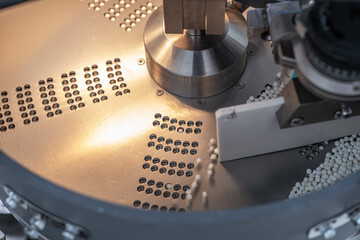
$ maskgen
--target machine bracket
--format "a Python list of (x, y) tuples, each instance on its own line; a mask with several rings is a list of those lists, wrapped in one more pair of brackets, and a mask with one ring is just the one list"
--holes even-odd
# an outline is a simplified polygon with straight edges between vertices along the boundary
[(360, 219), (360, 205), (356, 205), (356, 206), (347, 211), (327, 220), (316, 225), (309, 229), (307, 236), (310, 240), (330, 239), (334, 240), (347, 239), (354, 236), (359, 233)]
[[(4, 185), (3, 189), (7, 196), (4, 204), (11, 213), (24, 227), (24, 231), (27, 236), (31, 239), (48, 239), (44, 236), (53, 236), (52, 240), (53, 239), (78, 240), (84, 240), (90, 238), (90, 233), (82, 227), (67, 222), (57, 217), (50, 214), (36, 206), (31, 203), (18, 194), (8, 187)], [(1, 233), (0, 235), (0, 240), (1, 240)]]

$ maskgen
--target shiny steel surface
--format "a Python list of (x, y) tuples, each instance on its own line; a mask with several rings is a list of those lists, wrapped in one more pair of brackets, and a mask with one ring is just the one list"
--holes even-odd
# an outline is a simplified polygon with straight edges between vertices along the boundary
[(237, 11), (233, 9), (227, 9), (227, 13), (225, 31), (225, 35), (199, 35), (199, 36), (187, 34), (164, 34), (164, 20), (162, 10), (160, 7), (150, 18), (146, 26), (144, 33), (144, 41), (147, 54), (147, 64), (149, 72), (155, 82), (168, 91), (177, 95), (191, 98), (212, 96), (224, 91), (238, 81), (246, 65), (246, 50), (248, 45), (247, 28), (246, 22), (242, 15)]
[[(324, 150), (311, 161), (299, 154), (299, 149), (215, 165), (213, 180), (207, 180), (207, 167), (209, 163), (208, 146), (209, 138), (216, 138), (215, 110), (221, 107), (244, 103), (252, 95), (257, 96), (265, 85), (273, 82), (280, 67), (273, 64), (270, 43), (260, 39), (261, 31), (250, 36), (249, 47), (252, 51), (248, 57), (247, 66), (239, 82), (224, 93), (205, 99), (193, 99), (177, 97), (159, 88), (151, 78), (144, 63), (145, 55), (143, 40), (143, 31), (150, 13), (146, 13), (129, 31), (119, 25), (125, 22), (131, 26), (126, 19), (132, 14), (152, 6), (144, 1), (132, 2), (113, 22), (105, 16), (117, 1), (109, 1), (96, 12), (87, 1), (64, 0), (60, 1), (44, 0), (29, 2), (0, 11), (0, 92), (7, 91), (7, 96), (0, 96), (2, 101), (9, 101), (1, 103), (1, 113), (5, 115), (4, 105), (9, 105), (15, 128), (0, 132), (0, 149), (24, 167), (55, 184), (92, 198), (127, 206), (133, 206), (135, 200), (168, 207), (183, 208), (187, 211), (201, 211), (244, 207), (286, 198), (294, 183), (303, 178), (303, 173), (307, 168), (317, 166), (323, 159)], [(209, 194), (207, 207), (202, 204), (201, 194), (194, 194), (192, 205), (188, 207), (182, 198), (164, 197), (137, 191), (140, 177), (173, 184), (190, 185), (196, 174), (200, 174), (202, 179), (198, 193), (205, 191)], [(165, 174), (142, 168), (147, 155), (178, 162), (194, 163), (197, 158), (202, 157), (203, 168), (194, 169), (191, 177), (186, 176), (187, 166), (183, 176)], [(190, 151), (185, 154), (165, 151), (166, 142), (158, 143), (159, 136), (174, 140), (198, 142), (197, 148), (179, 146), (180, 151), (186, 148)], [(27, 118), (19, 108), (30, 104), (18, 105), (19, 100), (25, 100), (30, 96), (25, 96), (26, 91), (31, 91), (32, 102), (38, 121), (25, 125), (24, 120), (34, 118), (30, 115), (31, 109), (26, 108)], [(57, 103), (63, 114), (48, 117), (43, 101), (52, 99), (49, 95), (52, 90), (56, 92)], [(156, 113), (178, 120), (176, 125), (167, 120), (168, 127), (153, 126)], [(179, 120), (191, 121), (202, 121), (202, 126), (179, 126)], [(148, 146), (151, 134), (156, 134), (157, 138), (153, 140), (156, 144), (163, 144), (163, 150)], [(185, 132), (169, 131), (170, 124), (178, 128), (183, 127)], [(122, 72), (123, 82), (118, 82), (117, 70)], [(80, 95), (68, 97), (64, 96), (69, 92), (73, 94), (77, 89)], [(115, 84), (110, 84), (109, 74), (114, 74)], [(88, 74), (95, 75), (90, 77), (92, 83), (87, 86)], [(152, 4), (160, 7), (161, 1), (155, 0)], [(194, 134), (195, 128), (200, 128), (202, 133)], [(97, 76), (100, 80), (101, 87), (94, 81)], [(195, 156), (190, 154), (191, 149), (197, 149)], [(50, 112), (56, 113), (52, 102)], [(191, 128), (193, 133), (186, 133), (186, 128)], [(50, 77), (54, 80), (51, 84), (46, 81)], [(23, 91), (17, 92), (16, 88), (21, 86)], [(76, 102), (78, 96), (82, 97), (82, 101)], [(28, 83), (31, 89), (23, 89)], [(97, 96), (89, 96), (96, 90)], [(100, 100), (105, 94), (108, 100)], [(123, 95), (116, 96), (119, 89)], [(86, 107), (77, 107), (83, 102)], [(120, 57), (120, 64), (114, 61)], [(42, 98), (43, 93), (47, 94), (47, 98)], [(42, 79), (46, 83), (38, 85)], [(12, 123), (4, 123), (7, 128)], [(100, 89), (105, 93), (98, 95)], [(169, 144), (173, 150), (175, 144)], [(180, 167), (173, 167), (178, 172)], [(53, 89), (48, 89), (52, 83)], [(21, 92), (22, 98), (17, 97)], [(167, 170), (173, 169), (168, 165)], [(46, 90), (40, 91), (43, 86)], [(77, 108), (70, 107), (76, 104)]]

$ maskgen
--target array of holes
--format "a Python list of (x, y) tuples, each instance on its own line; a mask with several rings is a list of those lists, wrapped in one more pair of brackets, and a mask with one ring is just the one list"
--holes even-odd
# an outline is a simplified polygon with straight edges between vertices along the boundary
[(84, 108), (85, 106), (85, 102), (84, 104), (83, 99), (80, 95), (80, 91), (77, 89), (79, 88), (77, 82), (76, 75), (75, 71), (72, 71), (67, 74), (68, 73), (63, 73), (61, 76), (63, 88), (63, 90), (65, 94), (65, 98), (67, 99), (67, 103), (70, 107), (69, 106), (70, 110), (74, 111), (78, 109), (79, 108)]
[(137, 191), (139, 192), (143, 192), (149, 195), (152, 194), (157, 197), (162, 196), (165, 198), (169, 198), (171, 197), (174, 199), (180, 199), (185, 200), (186, 198), (186, 191), (191, 187), (187, 185), (182, 186), (178, 184), (173, 185), (169, 183), (165, 183), (165, 184), (161, 181), (156, 181), (152, 179), (147, 180), (145, 177), (141, 177), (139, 180), (140, 185), (137, 186)]
[(108, 0), (89, 0), (88, 6), (90, 11), (90, 9), (97, 11), (100, 11), (101, 7), (103, 7)]
[(120, 27), (124, 29), (125, 31), (130, 32), (135, 27), (137, 23), (141, 22), (142, 17), (143, 18), (145, 18), (149, 15), (153, 13), (152, 12), (158, 8), (158, 7), (153, 4), (153, 3), (149, 1), (145, 5), (141, 5), (139, 9), (135, 9), (134, 12), (129, 14), (129, 17), (124, 18), (123, 22), (121, 24), (120, 22)]
[(60, 106), (56, 97), (56, 93), (54, 89), (54, 81), (52, 78), (48, 78), (45, 82), (45, 80), (40, 80), (39, 82), (39, 86), (40, 96), (42, 100), (42, 104), (44, 105), (44, 111), (46, 112), (46, 116), (49, 118), (55, 117), (53, 116), (57, 115), (61, 115), (62, 113), (62, 109), (61, 111)]
[[(123, 19), (119, 26), (126, 31), (129, 32), (144, 18), (153, 13), (158, 7), (153, 4), (153, 3), (149, 1), (145, 4), (140, 6), (140, 7), (133, 10), (133, 13), (130, 13), (127, 17)], [(112, 22), (116, 21), (120, 16), (136, 2), (136, 0), (118, 0), (117, 2), (113, 3), (112, 7), (108, 8), (108, 10), (103, 14), (104, 18), (105, 18)], [(90, 10), (100, 11), (103, 6), (109, 1), (107, 0), (89, 0), (88, 6)]]
[(86, 80), (87, 89), (90, 93), (90, 97), (92, 98), (93, 103), (98, 103), (101, 101), (105, 101), (109, 98), (105, 95), (105, 91), (103, 89), (100, 78), (99, 79), (98, 65), (95, 64), (90, 67), (85, 67), (84, 70), (84, 76)]
[(21, 118), (25, 120), (23, 120), (24, 125), (28, 125), (32, 122), (35, 123), (39, 121), (39, 117), (37, 117), (37, 113), (35, 109), (35, 105), (33, 103), (33, 98), (30, 96), (32, 95), (31, 91), (31, 87), (28, 83), (23, 87), (18, 86), (15, 90), (17, 94), (16, 97), (18, 100), (19, 110), (21, 114)]
[[(148, 143), (148, 147), (150, 148), (154, 148), (157, 150), (164, 150), (164, 152), (171, 152), (171, 151), (175, 154), (180, 152), (184, 155), (188, 154), (189, 153), (192, 155), (198, 154), (196, 149), (199, 145), (198, 141), (194, 141), (190, 143), (189, 141), (185, 141), (181, 142), (181, 140), (174, 140), (171, 138), (164, 139), (166, 138), (162, 136), (157, 137), (157, 135), (156, 134), (152, 134), (149, 136), (150, 140)], [(193, 147), (189, 151), (188, 147)], [(183, 148), (180, 150), (181, 145)]]
[(319, 155), (321, 151), (325, 150), (325, 145), (323, 144), (315, 144), (313, 145), (309, 145), (302, 148), (299, 152), (300, 155), (305, 157), (309, 160), (314, 160), (316, 156), (318, 156)]
[(181, 208), (177, 209), (176, 207), (172, 207), (168, 208), (169, 207), (163, 206), (159, 207), (159, 206), (155, 204), (151, 205), (147, 202), (142, 203), (140, 200), (136, 200), (133, 202), (133, 206), (136, 208), (138, 208), (140, 207), (145, 210), (159, 211), (163, 212), (176, 213), (176, 212), (181, 213), (185, 212), (185, 209)]
[(114, 6), (110, 8), (109, 7), (108, 11), (104, 13), (104, 17), (110, 20), (110, 21), (114, 21), (120, 16), (122, 12), (124, 12), (126, 8), (131, 8), (129, 7), (137, 1), (134, 0), (120, 0), (112, 5)]
[[(17, 101), (19, 108), (20, 115), (23, 120), (24, 125), (28, 125), (32, 122), (35, 123), (40, 120), (35, 109), (34, 100), (32, 97), (31, 86), (27, 84), (23, 86), (19, 86), (15, 89)], [(57, 98), (53, 78), (50, 77), (45, 80), (41, 80), (38, 82), (39, 92), (42, 104), (47, 117), (50, 118), (63, 113), (60, 107), (59, 101)], [(79, 87), (77, 84), (76, 72), (72, 71), (71, 72), (62, 74), (61, 77), (63, 89), (67, 103), (70, 107), (70, 110), (74, 110), (85, 107), (85, 103), (80, 95)], [(85, 67), (84, 69), (87, 88), (94, 103), (107, 100), (109, 99), (105, 94), (99, 78), (98, 66), (95, 64), (90, 67)], [(110, 60), (106, 62), (107, 64), (108, 76), (110, 78), (110, 83), (115, 94), (117, 96), (130, 93), (130, 89), (128, 89), (120, 70), (120, 58), (116, 58), (112, 61)], [(1, 94), (0, 117), (0, 132), (4, 132), (15, 128), (14, 120), (11, 113), (7, 91), (2, 91)]]
[(191, 120), (186, 122), (185, 120), (179, 120), (175, 118), (171, 118), (167, 116), (162, 117), (161, 113), (156, 113), (155, 116), (155, 120), (153, 121), (153, 125), (154, 127), (158, 126), (162, 129), (167, 129), (171, 132), (184, 133), (189, 134), (193, 133), (196, 134), (200, 134), (203, 123), (202, 121), (197, 121), (195, 122)]
[(171, 118), (167, 116), (162, 117), (161, 113), (156, 113), (155, 115), (155, 119), (153, 122), (153, 126), (160, 126), (161, 129), (167, 129), (172, 132), (183, 133), (189, 134), (193, 133), (196, 134), (200, 134), (203, 123), (202, 121), (196, 121), (196, 122), (191, 120), (186, 122), (185, 120), (179, 120), (175, 118)]
[[(193, 176), (193, 172), (194, 171), (190, 170), (194, 168), (194, 163), (191, 162), (187, 164), (185, 162), (169, 161), (166, 159), (161, 160), (157, 157), (153, 158), (149, 155), (146, 155), (144, 159), (145, 163), (141, 167), (146, 170), (151, 169), (149, 170), (153, 172), (157, 172), (157, 171), (161, 174), (166, 174), (166, 173), (171, 176), (174, 175), (181, 177), (182, 176), (190, 177)], [(185, 169), (187, 168), (188, 170)]]
[[(145, 170), (160, 174), (159, 176), (166, 174), (167, 175), (180, 177), (184, 176), (189, 178), (194, 175), (193, 170), (196, 165), (192, 162), (187, 160), (186, 162), (180, 160), (178, 161), (162, 159), (149, 154), (144, 157), (144, 161), (141, 167)], [(181, 152), (184, 156), (189, 153), (193, 155), (197, 154), (197, 149), (199, 146), (199, 141), (191, 141), (175, 139), (168, 137), (166, 137), (153, 133), (149, 135), (148, 147), (156, 149), (157, 151), (162, 150), (166, 153), (176, 154)], [(179, 199), (186, 200), (186, 190), (191, 188), (187, 185), (183, 186), (183, 193), (178, 192), (182, 189), (181, 184), (175, 183), (170, 189), (165, 186), (165, 189), (161, 189), (164, 185), (164, 183), (160, 181), (156, 182), (152, 179), (147, 181), (145, 177), (141, 177), (139, 180), (140, 185), (137, 186), (137, 191), (150, 195), (154, 194), (156, 197), (161, 196), (165, 198)], [(161, 132), (169, 128), (171, 130), (166, 134), (176, 134), (186, 132), (186, 130), (182, 131), (175, 131), (179, 129), (190, 128), (191, 132), (188, 129), (188, 134), (193, 132), (197, 134), (201, 133), (201, 128), (203, 125), (203, 121), (195, 121), (191, 120), (187, 121), (183, 120), (179, 120), (165, 116), (157, 112), (155, 116), (154, 126), (160, 126), (166, 124), (166, 127), (161, 127)], [(136, 201), (138, 207), (141, 205)], [(171, 127), (167, 127), (169, 123)], [(193, 130), (194, 127), (197, 130)], [(136, 207), (135, 201), (134, 206)]]
[(115, 91), (115, 96), (122, 96), (124, 92), (125, 95), (126, 94), (130, 93), (130, 89), (127, 88), (127, 83), (124, 82), (124, 78), (122, 74), (120, 62), (121, 62), (120, 58), (115, 58), (114, 61), (110, 60), (106, 61), (106, 65), (107, 67), (106, 69), (109, 82), (112, 86), (112, 90)]
[(13, 118), (11, 117), (10, 104), (9, 106), (8, 94), (6, 91), (2, 91), (1, 94), (1, 102), (2, 106), (0, 109), (0, 132), (5, 132), (9, 129), (11, 130), (15, 128), (15, 124), (13, 122)]

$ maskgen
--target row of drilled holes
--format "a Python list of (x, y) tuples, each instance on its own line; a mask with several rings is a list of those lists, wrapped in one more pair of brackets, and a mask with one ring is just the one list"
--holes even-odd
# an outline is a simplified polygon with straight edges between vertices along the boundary
[(147, 202), (141, 203), (141, 201), (140, 200), (136, 200), (133, 202), (133, 206), (137, 208), (140, 207), (145, 210), (151, 209), (149, 210), (156, 211), (167, 212), (174, 213), (178, 212), (181, 213), (185, 212), (185, 209), (181, 208), (177, 209), (175, 207), (171, 207), (169, 208), (165, 206), (163, 206), (159, 207), (159, 206), (155, 204), (151, 205)]

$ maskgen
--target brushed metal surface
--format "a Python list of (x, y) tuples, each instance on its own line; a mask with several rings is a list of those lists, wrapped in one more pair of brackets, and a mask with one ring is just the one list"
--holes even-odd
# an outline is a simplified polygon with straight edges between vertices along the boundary
[[(24, 167), (55, 184), (92, 198), (132, 207), (135, 200), (168, 207), (184, 208), (188, 211), (199, 211), (245, 207), (285, 198), (295, 182), (303, 178), (303, 172), (308, 168), (317, 166), (323, 159), (325, 151), (311, 161), (299, 154), (299, 149), (215, 165), (213, 181), (208, 181), (206, 174), (209, 161), (208, 144), (210, 138), (216, 138), (215, 110), (221, 107), (244, 103), (252, 95), (258, 95), (265, 85), (273, 82), (280, 67), (273, 64), (270, 43), (262, 40), (256, 32), (250, 37), (249, 48), (253, 50), (239, 84), (221, 94), (207, 99), (185, 99), (160, 90), (148, 74), (144, 61), (143, 31), (152, 7), (161, 5), (161, 0), (155, 0), (150, 3), (139, 0), (124, 7), (124, 11), (112, 21), (106, 13), (116, 14), (111, 10), (118, 1), (105, 1), (105, 6), (90, 7), (91, 1), (78, 1), (68, 0), (58, 1), (45, 0), (29, 2), (0, 11), (0, 91), (7, 91), (8, 103), (15, 128), (0, 132), (0, 148)], [(199, 191), (207, 191), (209, 201), (206, 207), (202, 205), (201, 194), (194, 194), (192, 207), (187, 207), (184, 200), (162, 197), (137, 191), (140, 177), (173, 184), (190, 185), (196, 174), (200, 174), (202, 179)], [(191, 163), (201, 156), (204, 165), (200, 170), (194, 169), (191, 177), (163, 174), (143, 168), (145, 155), (178, 162)], [(168, 152), (148, 146), (151, 134), (180, 141), (199, 142), (196, 155)], [(156, 113), (179, 120), (203, 122), (200, 134), (194, 134), (195, 126), (191, 126), (193, 132), (188, 134), (184, 125), (185, 132), (169, 131), (170, 122), (165, 129), (153, 125)], [(54, 91), (62, 114), (49, 117), (45, 106), (52, 105), (50, 112), (54, 112), (53, 103), (43, 105), (40, 88), (52, 84), (54, 89), (46, 89), (47, 99), (51, 101), (50, 90)], [(25, 91), (30, 91), (38, 122), (33, 122), (25, 95)], [(18, 93), (23, 93), (24, 105), (18, 105)], [(22, 118), (21, 106), (26, 106), (27, 118)], [(73, 92), (78, 90), (82, 100), (77, 102)], [(6, 113), (3, 107), (7, 103), (1, 103), (1, 114)], [(31, 119), (31, 124), (24, 125), (25, 119)], [(39, 80), (45, 80), (45, 85), (39, 85)], [(23, 88), (21, 92), (15, 92), (18, 86)], [(53, 78), (53, 83), (46, 82), (49, 77)], [(116, 58), (122, 59), (119, 64), (115, 63)], [(131, 21), (139, 16), (141, 21)], [(70, 92), (72, 96), (68, 98), (64, 95)], [(76, 110), (69, 109), (76, 103)], [(31, 89), (23, 89), (28, 83)], [(90, 96), (91, 92), (96, 92), (97, 96)], [(101, 100), (101, 96), (107, 96), (107, 100)], [(78, 107), (82, 101), (86, 107)], [(131, 93), (125, 93), (124, 89), (129, 89)], [(116, 75), (116, 71), (121, 71), (121, 75)], [(121, 83), (126, 83), (126, 87), (121, 87)], [(123, 94), (115, 96), (119, 90)], [(72, 70), (76, 75), (70, 77)], [(95, 88), (101, 82), (101, 88)], [(105, 92), (99, 95), (99, 89)], [(112, 78), (117, 83), (111, 84)], [(176, 129), (182, 126), (175, 124)], [(68, 84), (62, 85), (66, 79)], [(74, 83), (77, 87), (71, 88)]]

